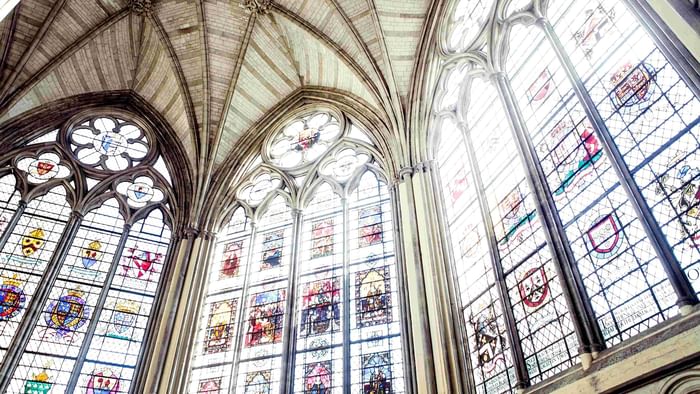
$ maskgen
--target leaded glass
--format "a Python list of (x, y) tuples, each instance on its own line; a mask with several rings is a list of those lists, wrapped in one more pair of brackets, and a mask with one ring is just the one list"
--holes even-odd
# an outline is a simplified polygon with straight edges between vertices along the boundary
[(53, 257), (56, 248), (69, 216), (70, 208), (66, 200), (66, 191), (61, 185), (50, 190), (45, 194), (29, 202), (17, 224), (12, 230), (0, 253), (0, 266), (3, 284), (7, 286), (4, 293), (5, 300), (9, 297), (14, 300), (6, 311), (6, 317), (0, 321), (0, 351), (4, 355), (16, 333), (20, 323), (32, 301), (37, 287), (47, 266)]
[(120, 171), (138, 164), (143, 160), (149, 151), (149, 141), (143, 129), (132, 122), (109, 116), (102, 116), (89, 119), (80, 124), (75, 126), (70, 130), (69, 135), (72, 150), (78, 160), (85, 165), (109, 171)]
[(200, 393), (216, 393), (227, 391), (231, 385), (231, 376), (236, 348), (241, 311), (244, 307), (242, 296), (248, 263), (252, 231), (250, 222), (242, 208), (238, 208), (233, 214), (218, 243), (215, 262), (210, 269), (208, 293), (201, 311), (201, 321), (206, 322), (200, 329), (197, 335), (196, 350), (192, 363), (193, 367), (190, 391)]
[(290, 269), (293, 220), (290, 207), (282, 196), (278, 195), (266, 206), (257, 223), (253, 252), (250, 261), (248, 272), (246, 291), (242, 298), (240, 342), (234, 372), (237, 370), (236, 390), (243, 392), (275, 392), (280, 389), (279, 371), (272, 368), (280, 364), (283, 351), (283, 340), (285, 327), (290, 323), (284, 320), (288, 301), (288, 277)]
[(452, 51), (463, 51), (469, 48), (472, 43), (489, 19), (489, 13), (492, 9), (494, 2), (493, 0), (478, 0), (476, 1), (461, 1), (457, 2), (449, 23), (447, 38), (448, 49)]
[(563, 38), (572, 31), (581, 32), (593, 29), (598, 33), (587, 41), (562, 39), (569, 55), (578, 60), (576, 68), (604, 120), (636, 182), (652, 209), (653, 214), (661, 227), (696, 291), (700, 293), (700, 284), (697, 277), (698, 247), (695, 242), (699, 228), (695, 208), (700, 199), (695, 196), (697, 171), (694, 159), (698, 148), (697, 125), (700, 114), (700, 102), (623, 3), (607, 1), (584, 2), (578, 1), (569, 9), (558, 9), (561, 20), (553, 26)]
[[(166, 192), (160, 178), (152, 178), (143, 171), (124, 174), (114, 173), (144, 163), (144, 168), (158, 162), (158, 172), (169, 181), (170, 177), (164, 162), (153, 150), (142, 128), (122, 117), (98, 116), (72, 124), (65, 124), (32, 138), (28, 148), (16, 147), (19, 151), (0, 180), (0, 232), (3, 236), (0, 254), (0, 296), (3, 300), (0, 309), (0, 353), (8, 375), (4, 377), (2, 390), (9, 393), (60, 392), (128, 392), (139, 360), (149, 318), (155, 302), (170, 240), (170, 230), (162, 211), (153, 209), (152, 204), (163, 203), (167, 209)], [(130, 226), (125, 217), (138, 221)], [(109, 170), (108, 175), (98, 170)]]
[[(699, 144), (695, 136), (700, 106), (695, 95), (696, 87), (687, 85), (624, 2), (610, 0), (533, 2), (521, 0), (496, 3), (496, 18), (503, 12), (504, 20), (486, 21), (492, 28), (484, 47), (465, 56), (448, 54), (435, 97), (433, 127), (442, 143), (436, 147), (455, 276), (460, 294), (477, 392), (511, 391), (514, 377), (527, 387), (562, 371), (577, 362), (578, 341), (557, 273), (569, 264), (577, 278), (569, 278), (567, 286), (584, 296), (608, 348), (678, 313), (677, 296), (662, 265), (680, 263), (692, 285), (699, 292), (696, 235), (700, 229), (696, 207), (700, 201), (696, 179), (700, 170), (692, 163)], [(509, 352), (498, 352), (508, 346), (506, 331), (511, 305), (518, 343), (510, 348), (515, 355), (523, 354), (527, 377), (517, 370), (492, 379), (494, 373), (484, 375), (484, 367), (510, 366)], [(648, 217), (655, 218), (679, 261), (663, 261), (657, 254), (656, 230)], [(484, 4), (462, 1), (455, 6), (462, 16), (483, 13)], [(499, 282), (479, 277), (493, 277), (493, 267), (503, 271), (508, 300), (500, 299)], [(478, 73), (481, 59), (490, 69), (492, 82), (484, 83), (469, 77)], [(565, 243), (555, 259), (546, 239)], [(548, 195), (531, 194), (531, 184)], [(501, 111), (499, 100), (508, 105), (508, 112)], [(449, 35), (443, 44), (454, 50)], [(485, 206), (489, 217), (479, 218)], [(615, 145), (606, 145), (609, 133)], [(637, 188), (645, 201), (637, 201)], [(468, 310), (478, 304), (478, 314)]]
[(130, 229), (125, 246), (116, 262), (119, 266), (111, 282), (105, 287), (106, 299), (99, 316), (93, 316), (97, 321), (95, 333), (91, 339), (79, 376), (78, 387), (86, 390), (99, 373), (112, 375), (120, 381), (120, 390), (128, 392), (133, 378), (146, 334), (146, 329), (154, 305), (157, 287), (162, 273), (171, 235), (169, 227), (163, 220), (163, 213), (156, 208), (145, 218), (135, 223)]
[[(526, 118), (530, 137), (534, 143), (562, 221), (604, 337), (612, 345), (637, 332), (640, 325), (649, 326), (669, 316), (663, 312), (672, 306), (675, 298), (658, 259), (654, 255), (639, 221), (603, 151), (598, 137), (584, 113), (564, 73), (543, 34), (536, 35), (532, 32), (528, 40), (532, 56), (525, 58), (513, 58), (508, 68), (515, 93), (520, 100), (520, 108)], [(537, 103), (529, 98), (532, 87), (540, 78), (532, 78), (543, 66), (550, 77), (546, 83), (547, 91)], [(522, 40), (524, 27), (512, 31), (513, 47), (529, 47)]]
[(36, 184), (44, 183), (52, 179), (62, 179), (67, 177), (71, 174), (69, 168), (62, 164), (59, 156), (54, 153), (48, 152), (40, 154), (36, 157), (25, 157), (17, 161), (17, 168), (27, 173), (29, 182)]
[[(277, 393), (284, 384), (296, 393), (332, 393), (351, 387), (354, 392), (380, 393), (400, 393), (405, 391), (402, 358), (396, 261), (394, 254), (392, 212), (388, 189), (377, 166), (368, 136), (355, 124), (344, 117), (326, 112), (307, 111), (290, 123), (288, 129), (272, 136), (272, 146), (244, 177), (235, 194), (241, 207), (236, 211), (218, 244), (217, 256), (208, 281), (188, 388), (193, 393), (228, 391), (247, 393)], [(225, 351), (211, 353), (211, 334), (226, 347)], [(237, 318), (228, 300), (237, 299)], [(232, 348), (227, 346), (229, 333), (233, 333)], [(251, 230), (247, 220), (256, 221)]]
[(88, 324), (93, 318), (98, 299), (113, 261), (124, 224), (116, 201), (112, 199), (105, 202), (103, 206), (87, 214), (83, 220), (67, 256), (63, 261), (58, 279), (53, 286), (48, 299), (44, 304), (39, 320), (32, 330), (31, 338), (15, 371), (10, 389), (20, 391), (27, 380), (33, 379), (33, 368), (44, 363), (37, 361), (43, 357), (52, 362), (52, 376), (45, 383), (52, 383), (52, 389), (58, 391), (67, 389), (63, 384), (67, 383), (80, 349), (84, 342)]
[(269, 155), (274, 164), (286, 169), (294, 168), (314, 161), (324, 153), (332, 143), (340, 137), (342, 132), (340, 123), (336, 116), (328, 112), (314, 112), (310, 114), (299, 117), (287, 124), (274, 138), (271, 144)]

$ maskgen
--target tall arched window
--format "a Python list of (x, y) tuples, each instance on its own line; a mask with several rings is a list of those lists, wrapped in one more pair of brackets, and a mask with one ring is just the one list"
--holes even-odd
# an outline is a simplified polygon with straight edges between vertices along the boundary
[(470, 365), (477, 392), (504, 392), (533, 385), (579, 362), (579, 354), (596, 352), (615, 345), (675, 315), (685, 306), (696, 304), (700, 285), (698, 278), (700, 173), (696, 160), (699, 113), (697, 74), (689, 74), (685, 65), (669, 63), (670, 52), (663, 53), (638, 17), (622, 1), (497, 1), (454, 1), (442, 37), (442, 75), (436, 90), (432, 123), (434, 155), (439, 167), (454, 273), (461, 299)]
[(404, 380), (392, 209), (392, 203), (377, 151), (358, 124), (340, 112), (332, 110), (309, 109), (297, 114), (267, 140), (256, 165), (235, 190), (236, 207), (220, 233), (215, 262), (210, 268), (207, 291), (193, 356), (189, 390), (193, 393), (215, 393), (233, 390), (239, 393), (277, 393), (282, 385), (292, 388), (294, 393), (367, 392), (404, 393)]
[(0, 391), (10, 393), (86, 392), (128, 392), (140, 358), (170, 241), (170, 178), (150, 130), (126, 114), (92, 113), (76, 118), (1, 157), (0, 184), (0, 351), (2, 355)]

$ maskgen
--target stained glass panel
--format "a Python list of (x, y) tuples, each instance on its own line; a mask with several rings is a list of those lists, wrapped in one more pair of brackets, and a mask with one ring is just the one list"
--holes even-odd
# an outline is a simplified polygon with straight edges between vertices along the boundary
[[(555, 9), (560, 17), (555, 26), (570, 56), (578, 61), (576, 67), (598, 108), (624, 159), (675, 253), (696, 291), (700, 293), (700, 284), (697, 277), (698, 248), (695, 242), (698, 230), (696, 207), (699, 200), (695, 195), (697, 172), (694, 160), (698, 148), (697, 125), (700, 118), (700, 102), (624, 4), (610, 1), (577, 2), (570, 7)], [(574, 31), (581, 39), (566, 39)], [(586, 35), (587, 30), (596, 33)]]
[(95, 333), (91, 339), (85, 361), (80, 371), (78, 386), (82, 390), (86, 390), (97, 373), (106, 369), (120, 381), (120, 391), (128, 392), (142, 348), (156, 293), (166, 257), (171, 236), (170, 230), (163, 220), (163, 213), (157, 209), (150, 212), (148, 217), (137, 222), (130, 229), (125, 246), (120, 255), (115, 276), (106, 288), (107, 294), (104, 308), (94, 318), (98, 319)]
[(348, 267), (349, 283), (350, 347), (350, 360), (351, 370), (347, 371), (353, 392), (364, 392), (367, 383), (365, 377), (369, 374), (368, 367), (362, 368), (362, 358), (370, 354), (381, 352), (391, 353), (393, 363), (382, 370), (386, 382), (391, 388), (391, 393), (405, 393), (405, 387), (401, 348), (398, 286), (393, 240), (393, 226), (389, 196), (386, 184), (381, 181), (371, 172), (366, 172), (362, 177), (356, 190), (351, 194), (349, 208), (349, 227), (350, 263)]
[(291, 168), (300, 166), (314, 161), (324, 153), (332, 143), (336, 141), (341, 135), (340, 122), (335, 116), (328, 112), (314, 112), (314, 113), (297, 118), (284, 127), (274, 139), (271, 145), (269, 154), (274, 164), (284, 168)]
[(85, 165), (109, 171), (120, 171), (140, 163), (145, 157), (150, 149), (148, 139), (143, 130), (134, 123), (112, 117), (104, 116), (90, 119), (70, 131), (69, 136), (71, 146), (74, 154), (79, 161)]
[(255, 246), (250, 262), (247, 291), (243, 298), (242, 321), (238, 359), (238, 364), (233, 366), (236, 379), (236, 390), (245, 393), (272, 392), (279, 390), (279, 371), (271, 366), (279, 366), (284, 347), (283, 340), (285, 325), (290, 324), (284, 320), (288, 297), (287, 289), (291, 258), (292, 230), (292, 212), (283, 197), (277, 196), (265, 209), (264, 214), (260, 217), (255, 238)]
[(11, 173), (0, 178), (0, 236), (4, 234), (14, 215), (18, 205), (21, 196), (16, 189), (16, 179)]
[(68, 380), (80, 349), (83, 345), (88, 324), (94, 316), (96, 305), (114, 258), (124, 224), (116, 200), (112, 199), (107, 201), (98, 209), (91, 211), (85, 216), (69, 250), (68, 255), (62, 262), (59, 277), (53, 286), (48, 299), (44, 304), (39, 320), (32, 330), (31, 338), (14, 373), (11, 387), (18, 389), (33, 378), (33, 368), (41, 364), (37, 361), (39, 356), (52, 356), (53, 368), (53, 376), (47, 381), (56, 383)]
[(30, 201), (15, 227), (11, 231), (8, 239), (0, 253), (0, 273), (3, 283), (3, 316), (0, 320), (0, 351), (4, 355), (17, 330), (27, 308), (31, 302), (42, 275), (53, 255), (67, 222), (70, 212), (70, 207), (66, 200), (66, 190), (62, 187), (55, 187), (42, 196)]

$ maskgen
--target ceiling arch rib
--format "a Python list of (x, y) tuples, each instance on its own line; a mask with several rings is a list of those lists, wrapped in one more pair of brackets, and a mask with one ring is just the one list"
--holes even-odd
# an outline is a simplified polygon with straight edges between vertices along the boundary
[(233, 82), (240, 52), (244, 50), (244, 45), (247, 26), (250, 15), (240, 12), (240, 8), (235, 2), (225, 1), (204, 1), (203, 6), (204, 16), (207, 23), (206, 37), (208, 46), (208, 55), (210, 60), (209, 85), (211, 99), (209, 108), (211, 119), (209, 134), (210, 138), (216, 134), (223, 115), (229, 91), (229, 83)]
[(2, 81), (5, 81), (15, 69), (21, 58), (23, 53), (29, 47), (40, 28), (44, 25), (46, 17), (48, 16), (55, 1), (47, 0), (38, 0), (30, 7), (21, 2), (16, 6), (11, 17), (4, 18), (4, 22), (9, 26), (12, 19), (16, 18), (16, 23), (14, 27), (14, 31), (8, 31), (12, 36), (3, 36), (3, 43), (6, 47), (7, 53), (2, 64)]
[(367, 0), (374, 3), (384, 42), (395, 80), (401, 97), (405, 102), (410, 87), (410, 83), (417, 51), (430, 1), (424, 0), (403, 1), (387, 0)]
[[(362, 99), (376, 108), (382, 108), (379, 103), (376, 87), (366, 75), (358, 76), (360, 67), (351, 62), (348, 55), (328, 41), (323, 41), (308, 29), (299, 25), (298, 21), (291, 19), (280, 11), (258, 17), (228, 111), (216, 157), (215, 164), (219, 166), (229, 154), (242, 134), (251, 127), (276, 104), (296, 89), (305, 86), (321, 86), (346, 91)], [(352, 69), (347, 63), (353, 64)]]
[[(80, 42), (89, 32), (98, 29), (111, 16), (120, 12), (127, 6), (126, 0), (102, 1), (65, 0), (61, 7), (61, 1), (54, 4), (54, 10), (57, 10), (54, 18), (48, 22), (44, 21), (42, 26), (47, 26), (45, 32), (40, 37), (41, 29), (37, 34), (35, 46), (30, 45), (25, 51), (23, 58), (17, 65), (19, 72), (14, 81), (10, 80), (12, 84), (12, 90), (19, 89), (23, 84), (41, 71), (48, 64), (54, 62), (56, 58), (68, 48)], [(22, 7), (32, 8), (33, 4), (23, 4)], [(46, 18), (52, 17), (51, 12)]]
[(323, 34), (352, 58), (377, 84), (381, 82), (376, 80), (382, 77), (375, 70), (373, 59), (369, 58), (364, 50), (355, 38), (355, 34), (353, 29), (343, 18), (342, 10), (340, 10), (333, 4), (331, 0), (320, 0), (311, 2), (292, 0), (280, 0), (275, 3), (275, 8), (285, 10), (287, 15), (293, 14), (313, 27)]
[(58, 61), (38, 74), (35, 82), (16, 99), (3, 115), (2, 120), (10, 118), (47, 103), (63, 98), (84, 93), (111, 90), (122, 90), (129, 89), (131, 82), (131, 72), (135, 67), (134, 58), (130, 56), (120, 56), (119, 48), (125, 45), (128, 40), (130, 25), (128, 18), (121, 18), (79, 45), (71, 47), (71, 51), (58, 57)]
[(156, 27), (162, 28), (163, 40), (172, 52), (173, 60), (179, 69), (184, 80), (184, 88), (187, 89), (186, 95), (190, 98), (194, 116), (193, 123), (193, 130), (200, 130), (203, 120), (204, 101), (203, 82), (205, 73), (202, 54), (205, 47), (200, 35), (201, 24), (198, 16), (197, 1), (161, 0), (154, 3), (154, 10), (150, 14)]
[(171, 58), (170, 53), (150, 18), (144, 18), (140, 48), (139, 59), (132, 89), (155, 107), (168, 121), (176, 132), (188, 154), (190, 160), (194, 160), (197, 152), (196, 148), (194, 131), (190, 127), (191, 123), (188, 109), (188, 102), (184, 89), (181, 85), (181, 79), (176, 69), (176, 60)]
[(236, 81), (229, 106), (226, 111), (222, 133), (214, 163), (218, 166), (229, 153), (243, 132), (249, 128), (280, 100), (302, 85), (295, 65), (290, 61), (284, 41), (272, 23), (270, 14), (257, 17), (251, 35), (250, 40), (245, 49), (245, 56)]

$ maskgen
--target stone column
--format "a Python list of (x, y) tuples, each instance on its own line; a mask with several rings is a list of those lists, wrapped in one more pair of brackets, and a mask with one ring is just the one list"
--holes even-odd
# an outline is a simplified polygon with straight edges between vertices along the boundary
[(440, 230), (439, 212), (432, 178), (433, 166), (429, 162), (420, 164), (414, 168), (406, 168), (401, 171), (399, 181), (396, 187), (400, 246), (405, 266), (404, 285), (408, 303), (404, 318), (407, 319), (409, 332), (404, 333), (412, 338), (413, 363), (413, 373), (407, 372), (407, 376), (414, 375), (417, 393), (429, 393), (466, 392), (464, 358), (461, 353), (462, 343), (462, 335), (455, 324), (459, 316), (453, 302), (455, 298), (450, 296), (451, 279), (448, 273), (444, 234)]

